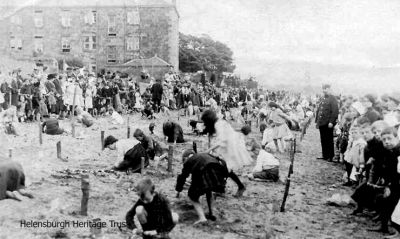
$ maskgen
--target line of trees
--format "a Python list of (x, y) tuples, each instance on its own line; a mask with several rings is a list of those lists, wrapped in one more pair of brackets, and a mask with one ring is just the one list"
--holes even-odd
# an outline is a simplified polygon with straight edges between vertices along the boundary
[(218, 41), (214, 41), (210, 36), (204, 35), (198, 37), (190, 35), (187, 35), (180, 33), (179, 48), (179, 59), (180, 71), (185, 72), (196, 72), (201, 70), (206, 71), (211, 71), (219, 73), (226, 72), (232, 72), (235, 70), (235, 66), (233, 63), (233, 53), (231, 49), (225, 44)]

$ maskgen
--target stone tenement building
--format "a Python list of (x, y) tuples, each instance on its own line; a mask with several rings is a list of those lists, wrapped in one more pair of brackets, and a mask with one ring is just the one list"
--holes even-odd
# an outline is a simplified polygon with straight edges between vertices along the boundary
[(150, 58), (156, 55), (173, 66), (178, 70), (179, 59), (179, 15), (177, 11), (175, 0), (37, 0), (29, 4), (15, 9), (3, 16), (0, 21), (0, 50), (16, 59), (55, 58), (56, 60), (78, 58), (88, 67), (94, 71), (98, 71), (122, 64), (133, 59)]

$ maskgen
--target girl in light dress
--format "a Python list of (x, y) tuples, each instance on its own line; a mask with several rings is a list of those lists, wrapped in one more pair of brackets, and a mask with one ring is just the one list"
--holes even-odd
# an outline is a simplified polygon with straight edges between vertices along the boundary
[(135, 94), (135, 102), (134, 109), (139, 112), (140, 112), (144, 109), (142, 104), (142, 100), (139, 90), (137, 90)]
[(226, 121), (218, 118), (216, 113), (211, 110), (206, 110), (203, 114), (201, 118), (205, 126), (205, 130), (210, 136), (214, 134), (216, 135), (216, 141), (214, 145), (205, 152), (207, 152), (221, 158), (226, 162), (229, 173), (228, 175), (238, 186), (238, 190), (235, 196), (238, 197), (242, 196), (242, 195), (245, 190), (245, 186), (243, 185), (238, 177), (234, 172), (252, 163), (252, 159), (248, 151), (247, 151), (245, 142), (243, 137), (231, 127), (231, 125)]
[[(273, 122), (273, 140), (276, 148), (278, 152), (283, 152), (286, 148), (285, 144), (284, 139), (291, 135), (290, 129), (288, 127), (286, 123), (286, 120), (290, 121), (290, 120), (289, 116), (285, 114), (277, 104), (271, 101), (268, 105), (270, 109), (270, 112), (267, 119)], [(278, 145), (281, 144), (281, 147)]]
[(89, 85), (85, 92), (85, 110), (91, 113), (93, 109), (93, 97), (96, 93), (95, 94), (96, 89), (97, 88), (92, 86), (94, 85)]

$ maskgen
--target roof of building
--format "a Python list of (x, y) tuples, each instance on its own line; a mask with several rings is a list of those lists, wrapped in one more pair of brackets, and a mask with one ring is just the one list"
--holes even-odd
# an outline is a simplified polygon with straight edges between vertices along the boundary
[(7, 4), (0, 4), (0, 19), (6, 18), (27, 7), (83, 7), (101, 7), (124, 6), (155, 6), (174, 6), (174, 0), (83, 0), (85, 1), (79, 0), (18, 0), (15, 4), (11, 3)]
[(35, 0), (31, 6), (40, 6), (45, 7), (49, 6), (66, 7), (73, 7), (77, 6), (82, 7), (95, 6), (99, 7), (116, 6), (131, 6), (154, 5), (171, 5), (171, 2), (167, 0), (84, 0), (86, 1), (78, 0), (56, 0), (58, 1), (50, 0)]
[(134, 59), (127, 62), (122, 65), (123, 66), (143, 67), (167, 67), (172, 66), (171, 64), (167, 62), (160, 58), (156, 55), (156, 56), (146, 59)]

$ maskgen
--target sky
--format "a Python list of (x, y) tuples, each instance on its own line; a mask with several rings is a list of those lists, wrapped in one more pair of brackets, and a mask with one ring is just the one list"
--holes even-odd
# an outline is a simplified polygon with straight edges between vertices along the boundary
[[(400, 71), (400, 30), (400, 0), (250, 0), (177, 0), (178, 8), (180, 15), (180, 31), (186, 34), (198, 35), (206, 34), (219, 41), (226, 43), (234, 51), (234, 60), (237, 67), (236, 72), (244, 77), (251, 75), (259, 76), (261, 81), (269, 81), (288, 73), (288, 78), (296, 78), (296, 74), (304, 78), (307, 74), (316, 82), (322, 81), (335, 82), (345, 85), (363, 86), (369, 88), (386, 90), (398, 85), (400, 75), (396, 76)], [(318, 69), (317, 65), (324, 65), (324, 69), (329, 72), (325, 75)], [(277, 63), (281, 70), (280, 75), (276, 76), (276, 67)], [(298, 64), (306, 63), (303, 71)], [(295, 74), (290, 72), (293, 65), (296, 70)], [(381, 84), (384, 79), (386, 84)]]
[[(182, 33), (196, 35), (206, 34), (217, 40), (227, 44), (234, 52), (235, 73), (242, 77), (255, 76), (260, 83), (275, 84), (280, 82), (312, 84), (331, 83), (341, 89), (352, 90), (357, 87), (364, 90), (389, 91), (400, 87), (400, 0), (176, 0), (180, 19), (179, 29)], [(9, 2), (18, 5), (36, 0), (0, 0), (0, 6)]]

